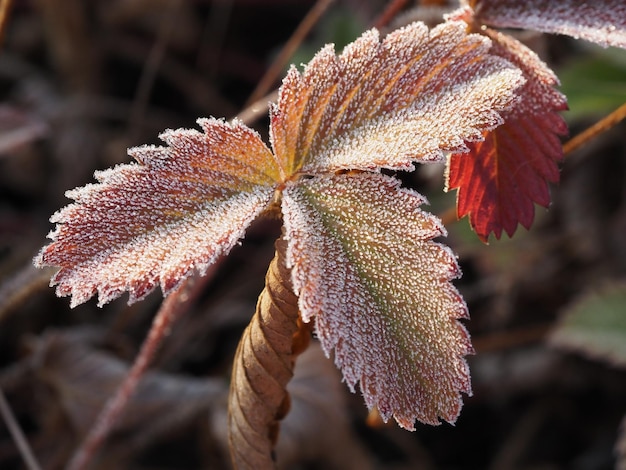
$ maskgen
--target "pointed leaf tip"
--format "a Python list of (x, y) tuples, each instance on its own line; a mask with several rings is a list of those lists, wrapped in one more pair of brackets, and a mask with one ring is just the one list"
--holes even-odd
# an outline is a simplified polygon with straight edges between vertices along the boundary
[(52, 243), (42, 249), (35, 262), (39, 266), (59, 266), (59, 270), (52, 280), (60, 296), (72, 295), (71, 306), (81, 304), (97, 293), (101, 305), (119, 296), (126, 291), (130, 292), (129, 303), (141, 299), (160, 284), (166, 295), (195, 270), (202, 275), (219, 255), (227, 253), (244, 234), (246, 228), (271, 200), (278, 173), (270, 152), (257, 134), (240, 123), (229, 124), (215, 119), (199, 120), (204, 132), (183, 129), (167, 131), (161, 135), (169, 147), (148, 146), (133, 148), (128, 151), (140, 163), (123, 165), (95, 174), (99, 182), (67, 192), (76, 201), (55, 214), (50, 220), (58, 224), (51, 234)]
[(439, 418), (454, 423), (462, 405), (460, 392), (471, 394), (469, 371), (464, 356), (472, 352), (468, 333), (457, 319), (468, 317), (466, 304), (450, 281), (460, 275), (456, 259), (448, 248), (436, 243), (431, 239), (445, 233), (440, 221), (419, 208), (425, 199), (415, 192), (400, 188), (398, 180), (378, 174), (364, 174), (312, 178), (290, 186), (284, 191), (283, 206), (284, 220), (288, 241), (287, 258), (304, 321), (315, 319), (316, 332), (327, 355), (334, 349), (334, 358), (351, 390), (359, 384), (368, 407), (377, 407), (385, 420), (393, 416), (401, 426), (413, 430), (415, 420), (439, 425)]

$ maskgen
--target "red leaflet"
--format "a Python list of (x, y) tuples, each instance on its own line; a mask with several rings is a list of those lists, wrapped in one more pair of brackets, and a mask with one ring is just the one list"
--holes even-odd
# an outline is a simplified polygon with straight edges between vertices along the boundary
[(469, 143), (471, 154), (455, 154), (451, 156), (448, 169), (448, 185), (450, 189), (459, 188), (457, 199), (457, 216), (462, 217), (469, 214), (470, 224), (482, 241), (486, 242), (491, 231), (499, 240), (503, 230), (511, 237), (515, 231), (518, 223), (528, 229), (533, 222), (535, 202), (547, 208), (550, 202), (548, 182), (557, 182), (559, 177), (556, 161), (561, 157), (561, 144), (555, 135), (564, 129), (557, 127), (563, 122), (555, 121), (553, 115), (534, 115), (531, 119), (511, 118), (502, 126), (486, 134), (484, 142)]
[(457, 217), (469, 215), (470, 223), (480, 239), (486, 242), (491, 232), (499, 239), (503, 230), (510, 236), (514, 233), (518, 223), (529, 229), (534, 217), (534, 203), (548, 207), (550, 200), (548, 182), (555, 183), (559, 180), (557, 162), (562, 159), (562, 149), (559, 136), (567, 133), (567, 126), (558, 112), (567, 108), (565, 97), (553, 87), (559, 83), (557, 77), (535, 53), (513, 38), (486, 28), (483, 33), (492, 39), (493, 44), (491, 52), (509, 60), (521, 69), (527, 82), (520, 90), (520, 103), (502, 114), (506, 124), (485, 134), (485, 141), (470, 143), (470, 154), (452, 154), (449, 160), (446, 189), (458, 189), (457, 202)]
[(520, 28), (567, 35), (597, 43), (603, 46), (614, 46), (626, 48), (626, 2), (622, 0), (523, 0), (474, 0), (470, 3), (473, 8), (477, 22), (497, 27), (510, 28)]
[(534, 202), (546, 206), (550, 201), (547, 182), (558, 182), (557, 163), (563, 156), (558, 137), (567, 133), (565, 122), (555, 113), (567, 109), (565, 98), (553, 88), (559, 82), (554, 74), (535, 54), (513, 38), (496, 32), (482, 25), (533, 29), (545, 32), (565, 34), (601, 44), (626, 48), (626, 2), (618, 0), (581, 1), (577, 0), (474, 0), (467, 6), (449, 15), (450, 19), (462, 19), (470, 24), (472, 29), (490, 37), (494, 43), (492, 52), (509, 60), (522, 69), (527, 82), (520, 91), (521, 101), (520, 105), (502, 114), (507, 123), (487, 137), (484, 143), (471, 144), (471, 154), (464, 157), (456, 153), (450, 157), (447, 188), (459, 188), (457, 210), (459, 217), (469, 214), (471, 225), (485, 242), (492, 231), (498, 239), (504, 229), (511, 236), (519, 223), (528, 228), (534, 217)]

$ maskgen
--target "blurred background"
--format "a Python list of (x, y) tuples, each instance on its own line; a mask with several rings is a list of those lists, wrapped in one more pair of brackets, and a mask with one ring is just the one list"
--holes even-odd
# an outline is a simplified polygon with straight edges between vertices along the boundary
[[(100, 309), (94, 300), (73, 309), (48, 286), (51, 271), (32, 268), (32, 259), (46, 242), (50, 215), (68, 203), (64, 191), (93, 182), (93, 171), (129, 161), (127, 147), (158, 142), (158, 133), (168, 128), (195, 127), (197, 117), (241, 117), (267, 140), (267, 106), (289, 63), (305, 63), (325, 43), (334, 42), (338, 50), (376, 23), (391, 28), (409, 18), (433, 21), (450, 7), (400, 2), (339, 0), (13, 0), (1, 33), (0, 52), (0, 388), (43, 469), (62, 469), (133, 361), (162, 299), (160, 291), (129, 307), (124, 296)], [(466, 221), (453, 218), (455, 193), (443, 193), (443, 167), (429, 165), (403, 177), (404, 182), (429, 197), (432, 212), (443, 217), (450, 234), (445, 241), (458, 255), (465, 276), (456, 283), (468, 303), (472, 319), (466, 323), (478, 354), (469, 358), (474, 388), (456, 425), (424, 426), (412, 434), (368, 415), (360, 395), (349, 393), (335, 368), (314, 343), (299, 360), (291, 387), (292, 411), (283, 424), (277, 451), (282, 468), (305, 469), (626, 469), (626, 235), (626, 124), (622, 123), (564, 158), (561, 183), (553, 188), (551, 209), (538, 208), (532, 230), (519, 229), (513, 238), (481, 244)], [(201, 292), (167, 337), (152, 368), (91, 468), (100, 469), (229, 469), (226, 435), (226, 404), (230, 366), (239, 336), (253, 313), (280, 228), (278, 221), (261, 221), (252, 225), (245, 240), (205, 281)], [(568, 38), (525, 33), (521, 36), (557, 71), (572, 109), (565, 113), (573, 136), (626, 102), (626, 50), (601, 48)], [(0, 420), (0, 468), (9, 470), (26, 466), (4, 420)], [(294, 34), (311, 11), (309, 30)]]

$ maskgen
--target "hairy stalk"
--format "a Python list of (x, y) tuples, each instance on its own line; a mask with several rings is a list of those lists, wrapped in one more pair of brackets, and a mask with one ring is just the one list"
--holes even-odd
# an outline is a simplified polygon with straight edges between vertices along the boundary
[(295, 356), (307, 348), (310, 335), (309, 327), (300, 320), (297, 298), (293, 292), (290, 273), (285, 264), (286, 241), (282, 238), (276, 241), (276, 254), (269, 267), (266, 276), (265, 287), (259, 297), (255, 314), (243, 334), (235, 355), (229, 399), (229, 441), (234, 467), (238, 469), (266, 469), (275, 467), (273, 449), (278, 437), (279, 422), (289, 410), (290, 400), (285, 386), (292, 379)]
[(626, 102), (618, 108), (588, 128), (571, 139), (563, 145), (563, 151), (565, 155), (569, 154), (600, 134), (607, 131), (626, 118)]
[(12, 0), (0, 0), (0, 48), (2, 44), (10, 10), (12, 4)]
[(41, 468), (28, 443), (28, 442), (12, 412), (8, 402), (6, 400), (2, 389), (0, 389), (0, 413), (12, 438), (16, 445), (24, 461), (25, 467), (29, 470), (40, 470)]
[(379, 29), (384, 27), (388, 25), (399, 13), (406, 5), (408, 2), (408, 0), (394, 0), (389, 2), (387, 6), (374, 23), (374, 27)]
[(175, 322), (186, 310), (187, 305), (196, 291), (193, 277), (184, 282), (164, 300), (154, 319), (148, 334), (130, 370), (112, 398), (107, 402), (87, 436), (75, 453), (67, 466), (67, 470), (80, 470), (85, 468), (90, 461), (97, 453), (132, 397), (141, 379), (154, 359), (159, 347)]
[(334, 0), (318, 0), (308, 13), (282, 48), (278, 56), (273, 62), (269, 69), (261, 79), (253, 92), (250, 96), (247, 102), (247, 107), (266, 95), (280, 76), (291, 58), (312, 28), (316, 25), (321, 17)]

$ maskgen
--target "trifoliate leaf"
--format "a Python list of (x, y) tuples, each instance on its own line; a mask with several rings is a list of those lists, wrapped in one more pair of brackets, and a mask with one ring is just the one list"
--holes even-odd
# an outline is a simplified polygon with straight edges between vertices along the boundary
[(576, 302), (566, 311), (550, 337), (551, 344), (564, 349), (573, 350), (597, 359), (605, 360), (622, 367), (626, 367), (626, 283), (611, 285), (587, 295)]
[(558, 79), (545, 63), (532, 51), (515, 39), (487, 28), (481, 31), (492, 39), (492, 52), (512, 62), (522, 70), (526, 81), (520, 90), (521, 101), (514, 107), (501, 113), (505, 121), (504, 125), (485, 133), (485, 141), (469, 142), (470, 153), (451, 155), (447, 173), (447, 189), (458, 188), (457, 205), (457, 216), (469, 215), (470, 224), (480, 238), (486, 242), (491, 232), (499, 239), (503, 230), (511, 237), (519, 224), (529, 229), (535, 214), (534, 203), (547, 207), (550, 203), (549, 182), (556, 183), (560, 179), (557, 163), (563, 156), (560, 136), (567, 132), (566, 123), (557, 112), (567, 109), (565, 97), (554, 88), (558, 83)]
[(460, 275), (456, 259), (449, 249), (431, 240), (446, 233), (439, 220), (419, 208), (425, 199), (413, 191), (399, 188), (399, 180), (378, 174), (364, 174), (315, 177), (287, 185), (283, 195), (283, 214), (288, 243), (287, 264), (292, 270), (293, 282), (303, 321), (314, 319), (316, 332), (327, 355), (334, 349), (334, 358), (351, 390), (358, 383), (369, 408), (376, 406), (385, 420), (393, 416), (401, 426), (412, 430), (416, 419), (428, 424), (439, 424), (439, 417), (454, 423), (462, 407), (460, 392), (471, 393), (468, 367), (463, 357), (472, 352), (469, 335), (457, 319), (467, 317), (466, 305), (450, 281)]
[(448, 22), (430, 31), (422, 23), (415, 23), (391, 33), (380, 42), (377, 30), (371, 30), (346, 47), (340, 56), (335, 55), (332, 46), (328, 46), (316, 55), (301, 74), (295, 68), (291, 69), (282, 84), (277, 105), (271, 110), (271, 137), (275, 155), (284, 174), (302, 173), (317, 174), (346, 169), (368, 170), (382, 168), (411, 170), (413, 161), (439, 161), (447, 151), (463, 152), (467, 150), (464, 142), (483, 139), (481, 132), (497, 126), (503, 122), (498, 113), (512, 104), (515, 99), (514, 91), (523, 81), (518, 70), (500, 58), (489, 55), (490, 41), (478, 35), (467, 35), (464, 22)]
[(555, 33), (567, 35), (597, 43), (603, 46), (614, 46), (626, 48), (626, 3), (622, 0), (595, 0), (591, 1), (571, 0), (471, 0), (470, 4), (481, 23), (497, 27), (530, 29), (550, 33)]
[(86, 301), (97, 292), (100, 306), (129, 290), (129, 303), (141, 299), (159, 284), (167, 294), (195, 270), (201, 273), (220, 255), (228, 252), (243, 235), (247, 226), (271, 201), (278, 174), (272, 155), (257, 133), (239, 123), (231, 124), (212, 119), (199, 121), (205, 132), (186, 130), (167, 131), (160, 136), (169, 147), (143, 146), (128, 151), (140, 164), (128, 164), (95, 174), (98, 182), (66, 193), (75, 201), (52, 216), (51, 221), (59, 225), (49, 236), (54, 241), (42, 250), (36, 259), (36, 264), (58, 266), (62, 269), (51, 280), (59, 295), (72, 295), (72, 307)]

